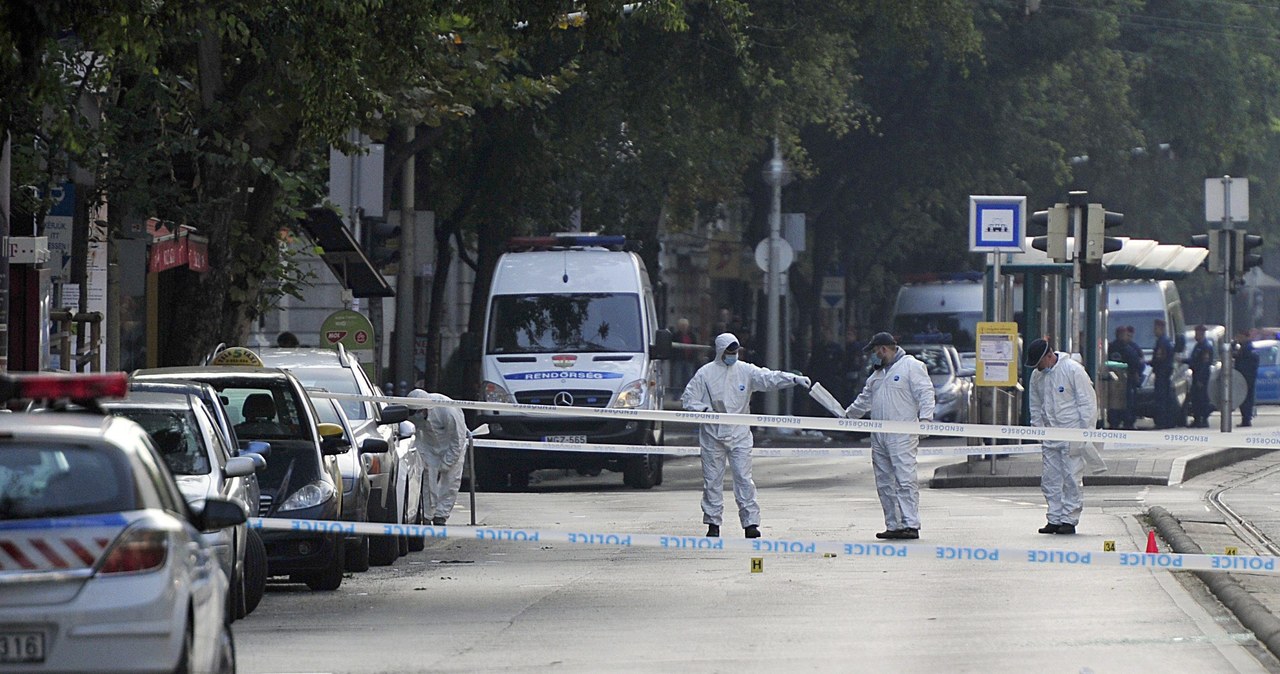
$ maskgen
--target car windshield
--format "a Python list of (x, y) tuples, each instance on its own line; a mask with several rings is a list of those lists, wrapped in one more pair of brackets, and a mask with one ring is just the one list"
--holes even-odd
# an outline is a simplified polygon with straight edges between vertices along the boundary
[(282, 379), (251, 384), (238, 382), (233, 384), (214, 381), (214, 385), (218, 388), (231, 421), (240, 440), (311, 440), (312, 436), (303, 421), (302, 403)]
[(908, 353), (924, 363), (925, 363), (929, 375), (947, 375), (951, 374), (951, 365), (946, 353), (940, 349), (922, 349), (920, 350), (907, 350)]
[(493, 297), (486, 351), (492, 354), (578, 352), (644, 352), (644, 345), (640, 321), (639, 298), (636, 294), (586, 293), (582, 294), (502, 295)]
[(135, 510), (135, 497), (132, 476), (119, 452), (104, 448), (74, 447), (54, 444), (0, 444), (0, 520), (72, 516)]
[[(316, 367), (300, 367), (289, 370), (305, 387), (323, 389), (327, 392), (357, 395), (361, 394), (354, 371), (339, 367), (326, 368)], [(362, 421), (370, 418), (366, 403), (359, 401), (340, 401), (348, 418), (354, 421)], [(316, 405), (317, 411), (324, 405)]]
[(171, 472), (177, 475), (202, 475), (210, 473), (211, 469), (207, 449), (200, 434), (198, 425), (193, 415), (188, 412), (173, 410), (116, 409), (113, 414), (131, 419), (146, 430)]

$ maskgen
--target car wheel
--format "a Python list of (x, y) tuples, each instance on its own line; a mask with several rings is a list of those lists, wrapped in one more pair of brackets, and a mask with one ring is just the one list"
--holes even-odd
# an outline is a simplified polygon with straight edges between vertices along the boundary
[(174, 669), (175, 674), (193, 674), (193, 669), (191, 659), (191, 654), (194, 638), (193, 632), (194, 630), (192, 618), (189, 612), (187, 617), (182, 646), (179, 656), (178, 662)]
[[(399, 550), (398, 536), (392, 535), (378, 535), (370, 537), (370, 563), (375, 566), (386, 566), (393, 565), (400, 555)], [(392, 496), (390, 505), (386, 510), (378, 509), (379, 521), (377, 522), (394, 526), (399, 523), (396, 515), (400, 510), (400, 506), (396, 497)], [(387, 484), (395, 485), (395, 477), (393, 474)]]
[(366, 536), (361, 536), (353, 543), (349, 543), (346, 552), (346, 571), (359, 572), (367, 571), (370, 566), (370, 537)]
[(245, 604), (245, 570), (241, 569), (230, 584), (228, 592), (228, 605), (226, 613), (228, 622), (243, 618), (247, 615), (247, 610)]
[(344, 554), (345, 546), (340, 542), (334, 546), (334, 554), (327, 568), (306, 577), (304, 582), (312, 591), (333, 591), (338, 589), (342, 582), (345, 569)]
[[(407, 538), (408, 551), (415, 552), (421, 551), (425, 549), (425, 538), (421, 536), (411, 536)], [(414, 524), (418, 525), (422, 525), (426, 522), (425, 511), (425, 501), (427, 500), (420, 495), (419, 502)]]
[(663, 481), (664, 456), (658, 454), (657, 459), (656, 475), (653, 484), (656, 486), (660, 486)]
[(637, 489), (649, 489), (656, 485), (661, 478), (662, 456), (657, 454), (645, 454), (629, 457), (624, 464), (624, 484)]
[(244, 578), (244, 595), (245, 615), (251, 613), (260, 602), (265, 592), (268, 570), (265, 546), (259, 533), (253, 529), (249, 529), (246, 539)]

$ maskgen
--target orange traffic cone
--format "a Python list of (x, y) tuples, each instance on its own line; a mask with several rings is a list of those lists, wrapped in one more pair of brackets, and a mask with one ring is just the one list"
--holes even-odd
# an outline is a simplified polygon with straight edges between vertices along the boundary
[(1146, 553), (1152, 554), (1159, 553), (1159, 549), (1156, 540), (1156, 535), (1154, 530), (1149, 530), (1147, 540)]

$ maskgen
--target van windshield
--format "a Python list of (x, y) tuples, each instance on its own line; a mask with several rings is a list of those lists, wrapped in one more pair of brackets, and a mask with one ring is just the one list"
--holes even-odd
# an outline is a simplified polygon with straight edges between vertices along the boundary
[(902, 314), (895, 316), (892, 331), (904, 342), (948, 343), (943, 335), (950, 335), (950, 342), (961, 352), (975, 351), (976, 325), (982, 318), (981, 312), (959, 312), (953, 313)]
[(636, 353), (645, 351), (641, 327), (639, 298), (637, 294), (609, 293), (583, 293), (579, 294), (502, 295), (493, 296), (490, 312), (490, 325), (485, 352), (492, 354), (575, 352), (621, 352)]
[[(1157, 310), (1145, 311), (1124, 311), (1110, 310), (1108, 314), (1108, 327), (1106, 335), (1107, 340), (1114, 339), (1116, 329), (1123, 326), (1131, 326), (1134, 330), (1132, 341), (1149, 354), (1154, 348), (1155, 341), (1154, 324), (1156, 320), (1166, 320), (1165, 313)], [(1170, 341), (1174, 340), (1171, 335)]]

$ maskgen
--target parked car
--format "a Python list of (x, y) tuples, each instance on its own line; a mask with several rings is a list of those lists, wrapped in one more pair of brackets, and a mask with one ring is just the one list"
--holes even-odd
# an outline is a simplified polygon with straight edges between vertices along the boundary
[[(361, 448), (366, 439), (379, 438), (387, 442), (388, 450), (385, 454), (365, 453), (361, 457), (371, 482), (369, 521), (393, 524), (423, 524), (425, 517), (421, 497), (425, 463), (416, 445), (414, 428), (407, 420), (411, 411), (403, 405), (353, 401), (342, 401), (341, 405), (352, 426), (354, 447)], [(340, 347), (336, 349), (304, 348), (260, 348), (256, 353), (266, 365), (288, 370), (307, 387), (322, 388), (329, 392), (381, 397), (383, 393), (373, 385), (364, 369), (352, 355)], [(379, 566), (389, 565), (411, 549), (422, 549), (425, 541), (419, 538), (380, 536), (370, 539), (370, 563)]]
[[(370, 480), (360, 453), (386, 453), (387, 447), (386, 442), (380, 438), (367, 438), (357, 451), (352, 451), (339, 455), (338, 461), (343, 487), (342, 510), (340, 516), (343, 521), (362, 523), (368, 522), (368, 512), (370, 493)], [(320, 421), (337, 425), (343, 429), (343, 439), (354, 447), (354, 433), (341, 404), (331, 398), (313, 397), (312, 401)], [(345, 563), (347, 571), (366, 571), (370, 566), (370, 540), (368, 536), (354, 534), (346, 537)], [(323, 389), (309, 389), (308, 393), (323, 392)]]
[[(69, 412), (60, 414), (0, 413), (0, 615), (0, 671), (170, 672), (179, 671), (234, 672), (234, 649), (227, 613), (229, 584), (216, 553), (204, 534), (245, 524), (244, 505), (214, 496), (191, 508), (145, 430), (130, 419)], [(120, 397), (127, 391), (124, 374), (112, 377), (39, 376), (7, 378), (21, 397), (29, 381), (46, 396), (65, 384), (98, 388), (90, 395)]]
[[(271, 461), (259, 477), (260, 489), (259, 516), (309, 520), (339, 520), (342, 507), (341, 477), (335, 456), (351, 448), (324, 442), (323, 437), (342, 434), (340, 427), (320, 423), (300, 381), (281, 369), (246, 366), (214, 366), (162, 368), (136, 371), (134, 380), (195, 380), (213, 385), (222, 399), (242, 445), (257, 440), (271, 443)], [(264, 531), (262, 536), (268, 555), (268, 574), (306, 583), (312, 590), (334, 590), (340, 587), (345, 569), (344, 546), (336, 535), (303, 531)]]
[(1280, 404), (1280, 340), (1275, 339), (1253, 340), (1254, 350), (1260, 360), (1255, 385), (1255, 404)]
[(973, 370), (963, 369), (960, 355), (954, 346), (947, 344), (907, 344), (901, 346), (906, 353), (924, 362), (935, 390), (935, 407), (934, 420), (942, 422), (968, 423), (969, 419), (969, 411), (974, 391)]

